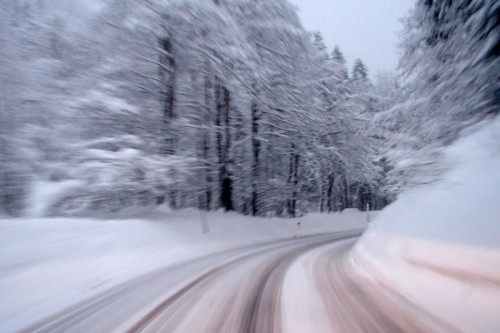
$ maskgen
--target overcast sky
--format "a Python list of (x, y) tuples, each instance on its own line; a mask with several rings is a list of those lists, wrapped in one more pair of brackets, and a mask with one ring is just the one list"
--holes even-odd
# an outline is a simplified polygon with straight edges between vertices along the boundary
[(300, 8), (299, 14), (306, 29), (312, 31), (321, 31), (327, 45), (331, 49), (337, 44), (343, 52), (350, 67), (356, 58), (362, 59), (369, 69), (371, 78), (377, 71), (394, 71), (397, 66), (399, 56), (397, 48), (398, 38), (397, 33), (402, 30), (402, 25), (399, 20), (413, 7), (415, 0), (289, 0)]

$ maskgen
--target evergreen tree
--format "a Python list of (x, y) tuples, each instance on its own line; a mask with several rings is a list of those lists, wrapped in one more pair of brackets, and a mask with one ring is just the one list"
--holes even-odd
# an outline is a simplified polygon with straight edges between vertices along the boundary
[(368, 71), (362, 60), (358, 58), (358, 59), (355, 60), (354, 65), (352, 71), (351, 79), (354, 81), (361, 80), (367, 81), (368, 79)]

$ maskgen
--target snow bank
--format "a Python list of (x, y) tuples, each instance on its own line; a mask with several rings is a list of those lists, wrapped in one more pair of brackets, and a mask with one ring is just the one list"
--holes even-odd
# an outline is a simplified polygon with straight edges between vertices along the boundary
[[(140, 274), (184, 260), (226, 249), (284, 238), (366, 227), (366, 213), (349, 211), (342, 214), (314, 214), (292, 220), (255, 218), (220, 212), (204, 213), (195, 210), (171, 211), (163, 207), (153, 210), (121, 212), (121, 218), (106, 220), (65, 218), (13, 219), (0, 220), (0, 321), (0, 332), (14, 331), (17, 325), (23, 326), (32, 321)], [(210, 231), (204, 235), (202, 231), (201, 221), (207, 221)]]
[(446, 150), (446, 158), (451, 167), (440, 182), (404, 192), (397, 201), (382, 211), (351, 252), (351, 260), (360, 271), (373, 276), (386, 285), (395, 287), (408, 297), (426, 309), (439, 314), (443, 320), (455, 323), (460, 331), (493, 332), (500, 328), (500, 197), (497, 192), (500, 188), (500, 119), (497, 118), (473, 134), (461, 139)]

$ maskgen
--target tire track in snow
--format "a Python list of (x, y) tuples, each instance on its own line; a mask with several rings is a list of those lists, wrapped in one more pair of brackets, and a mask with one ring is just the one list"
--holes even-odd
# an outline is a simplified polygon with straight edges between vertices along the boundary
[(319, 245), (327, 243), (340, 238), (353, 237), (352, 233), (320, 238), (312, 240), (300, 241), (260, 253), (252, 254), (244, 258), (240, 258), (202, 278), (191, 285), (174, 299), (166, 300), (162, 306), (149, 313), (141, 326), (135, 326), (130, 332), (260, 332), (282, 332), (281, 323), (280, 298), (282, 281), (291, 262), (302, 253)]
[[(24, 332), (122, 332), (155, 331), (174, 332), (177, 327), (187, 326), (183, 318), (194, 318), (188, 315), (197, 309), (203, 309), (198, 300), (207, 299), (214, 310), (215, 315), (207, 319), (201, 332), (281, 332), (280, 297), (281, 284), (289, 264), (301, 253), (322, 243), (334, 241), (339, 238), (356, 236), (360, 231), (352, 231), (320, 236), (312, 236), (246, 247), (238, 250), (227, 251), (155, 271), (133, 279), (36, 322), (19, 331)], [(228, 292), (220, 293), (219, 288), (223, 280), (228, 286)], [(243, 283), (232, 283), (234, 277)], [(212, 300), (206, 296), (211, 293)], [(220, 303), (216, 305), (218, 297)]]
[(356, 273), (345, 261), (344, 256), (360, 232), (350, 231), (258, 245), (211, 255), (152, 272), (129, 281), (35, 323), (19, 332), (123, 332), (241, 333), (368, 332), (456, 332), (452, 327), (436, 320), (432, 315), (418, 308), (389, 288)]
[[(291, 333), (313, 332), (317, 333), (324, 332), (381, 333), (418, 332), (459, 332), (453, 327), (439, 320), (431, 314), (419, 308), (390, 288), (380, 284), (370, 277), (362, 276), (354, 270), (345, 257), (354, 242), (353, 239), (341, 242), (337, 242), (318, 247), (300, 256), (291, 267), (289, 274), (285, 279), (283, 299), (285, 303), (283, 317), (286, 322), (285, 331)], [(302, 286), (303, 293), (295, 292)]]

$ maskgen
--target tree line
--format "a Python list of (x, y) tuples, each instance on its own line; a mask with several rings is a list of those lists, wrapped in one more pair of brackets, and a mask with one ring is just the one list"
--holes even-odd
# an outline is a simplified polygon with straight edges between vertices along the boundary
[[(373, 83), (363, 62), (358, 59), (350, 72), (340, 48), (328, 50), (320, 34), (305, 31), (293, 6), (285, 0), (215, 0), (211, 1), (107, 0), (77, 21), (69, 9), (57, 1), (2, 0), (0, 29), (2, 89), (0, 146), (1, 152), (0, 209), (8, 215), (22, 215), (38, 202), (44, 203), (43, 215), (58, 215), (116, 211), (130, 206), (152, 206), (167, 203), (174, 208), (222, 209), (250, 215), (294, 217), (311, 211), (332, 212), (347, 208), (380, 209), (396, 197), (400, 190), (416, 179), (431, 178), (437, 168), (419, 167), (424, 159), (403, 163), (412, 154), (436, 161), (436, 146), (451, 143), (462, 129), (498, 111), (498, 85), (486, 88), (498, 63), (498, 48), (491, 54), (483, 50), (493, 45), (487, 40), (498, 30), (496, 24), (484, 31), (484, 11), (499, 9), (486, 0), (480, 6), (421, 0), (408, 18), (403, 47), (406, 53), (401, 65), (402, 76), (382, 75)], [(468, 32), (474, 51), (483, 52), (479, 62), (463, 50), (462, 39)], [(466, 74), (472, 75), (466, 88), (455, 83)], [(466, 29), (460, 25), (465, 14), (472, 22)], [(441, 30), (456, 24), (445, 38)], [(468, 62), (471, 69), (459, 71)], [(477, 108), (465, 108), (461, 101)], [(471, 96), (459, 93), (465, 88)]]

